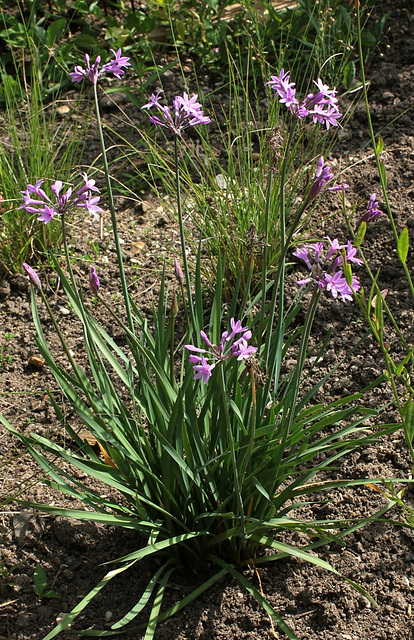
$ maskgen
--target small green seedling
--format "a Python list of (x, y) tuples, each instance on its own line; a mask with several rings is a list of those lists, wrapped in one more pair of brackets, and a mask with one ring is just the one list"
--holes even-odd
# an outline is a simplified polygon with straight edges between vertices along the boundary
[(40, 599), (45, 599), (58, 598), (59, 596), (55, 591), (51, 589), (47, 589), (47, 578), (46, 573), (40, 564), (38, 563), (35, 569), (33, 578), (34, 582), (33, 590)]
[(18, 563), (13, 565), (9, 568), (6, 566), (4, 562), (0, 562), (0, 576), (3, 578), (5, 585), (11, 588), (14, 588), (13, 575), (12, 575), (15, 570), (20, 567), (22, 563)]

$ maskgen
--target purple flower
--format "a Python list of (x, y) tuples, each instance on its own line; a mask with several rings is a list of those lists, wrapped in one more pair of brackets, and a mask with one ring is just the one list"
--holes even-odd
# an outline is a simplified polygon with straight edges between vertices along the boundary
[(47, 224), (53, 217), (74, 211), (78, 208), (85, 208), (94, 219), (98, 219), (98, 212), (102, 211), (98, 204), (100, 196), (91, 194), (100, 190), (95, 186), (95, 180), (88, 179), (86, 174), (81, 174), (85, 182), (74, 194), (70, 186), (65, 193), (61, 193), (63, 183), (58, 180), (51, 187), (53, 194), (53, 202), (42, 188), (43, 180), (38, 180), (34, 185), (28, 184), (26, 190), (21, 192), (23, 196), (24, 202), (18, 209), (25, 209), (30, 213), (35, 213), (39, 214), (37, 219)]
[(182, 96), (176, 96), (173, 101), (173, 115), (170, 108), (160, 103), (161, 90), (156, 94), (152, 94), (149, 102), (141, 107), (144, 109), (156, 109), (158, 113), (149, 117), (151, 123), (168, 128), (176, 135), (180, 135), (183, 130), (191, 126), (195, 126), (201, 124), (207, 124), (212, 121), (208, 116), (204, 116), (202, 109), (202, 105), (197, 101), (198, 95), (196, 94), (190, 98), (185, 91)]
[(382, 215), (382, 211), (378, 209), (378, 203), (376, 200), (376, 194), (373, 192), (368, 203), (367, 209), (358, 222), (358, 226), (363, 222), (368, 223), (378, 218)]
[(204, 331), (200, 331), (200, 336), (208, 349), (199, 348), (192, 345), (185, 345), (185, 348), (193, 353), (189, 357), (194, 366), (194, 380), (202, 378), (205, 384), (211, 375), (212, 370), (218, 363), (235, 356), (238, 361), (245, 360), (257, 351), (256, 347), (248, 345), (248, 340), (252, 338), (252, 334), (248, 327), (243, 327), (241, 321), (235, 321), (233, 317), (230, 321), (231, 331), (223, 331), (219, 346), (211, 343), (208, 337)]
[(89, 282), (90, 288), (93, 294), (96, 295), (98, 294), (100, 286), (100, 283), (95, 267), (91, 267), (90, 275), (89, 278)]
[(86, 78), (93, 84), (97, 84), (100, 78), (107, 74), (112, 74), (119, 79), (121, 75), (125, 73), (124, 69), (130, 66), (129, 57), (123, 57), (119, 48), (117, 52), (111, 49), (112, 53), (116, 56), (114, 59), (99, 68), (101, 59), (99, 55), (93, 64), (94, 65), (90, 65), (90, 58), (88, 54), (85, 53), (86, 69), (79, 65), (75, 66), (74, 71), (69, 74), (71, 78), (72, 82), (80, 82)]
[(325, 289), (332, 294), (333, 298), (339, 298), (344, 302), (352, 299), (353, 291), (357, 291), (361, 288), (358, 278), (353, 275), (352, 289), (348, 284), (341, 268), (342, 262), (342, 252), (344, 253), (346, 262), (351, 262), (357, 264), (361, 264), (362, 260), (356, 257), (356, 249), (349, 240), (346, 245), (340, 245), (337, 239), (332, 240), (327, 236), (325, 239), (330, 245), (325, 253), (325, 241), (316, 243), (312, 245), (306, 245), (294, 251), (293, 255), (305, 262), (306, 265), (310, 272), (310, 276), (297, 281), (297, 285), (302, 286), (310, 282), (314, 281), (319, 289)]
[(35, 270), (26, 263), (23, 263), (22, 266), (26, 273), (29, 277), (31, 284), (36, 288), (40, 290), (41, 288), (41, 283), (38, 275)]
[(203, 379), (203, 382), (205, 385), (212, 374), (212, 370), (216, 363), (209, 364), (204, 356), (201, 356), (199, 360), (200, 364), (194, 364), (193, 370), (195, 374), (194, 376), (194, 380)]
[(325, 125), (328, 130), (332, 126), (339, 126), (337, 121), (342, 115), (339, 111), (337, 103), (336, 90), (324, 85), (320, 78), (314, 82), (318, 89), (317, 94), (309, 93), (301, 104), (296, 97), (295, 83), (290, 82), (290, 74), (282, 69), (278, 76), (271, 76), (271, 81), (267, 82), (276, 92), (279, 98), (279, 102), (285, 105), (296, 119), (302, 119), (309, 115), (312, 116), (314, 123), (319, 122)]
[[(334, 175), (330, 171), (330, 167), (324, 164), (324, 160), (323, 156), (321, 156), (318, 163), (318, 167), (316, 171), (315, 176), (307, 197), (307, 203), (312, 202), (321, 192), (325, 187), (326, 183), (333, 179)], [(326, 191), (335, 191), (344, 190), (350, 187), (348, 184), (339, 184), (334, 186), (326, 187)]]

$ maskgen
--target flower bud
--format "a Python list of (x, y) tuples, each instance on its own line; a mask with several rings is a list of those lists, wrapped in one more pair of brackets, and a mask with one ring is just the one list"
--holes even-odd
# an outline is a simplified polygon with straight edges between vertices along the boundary
[(171, 309), (171, 313), (173, 318), (175, 318), (177, 316), (178, 312), (178, 303), (176, 294), (174, 292), (172, 300)]
[(175, 276), (179, 284), (182, 285), (184, 284), (184, 275), (181, 267), (177, 259), (174, 259), (174, 268)]
[(36, 288), (40, 290), (41, 288), (41, 283), (39, 278), (35, 270), (26, 263), (23, 263), (22, 266), (26, 273), (29, 277), (31, 284)]
[(98, 276), (95, 268), (91, 266), (91, 270), (89, 278), (90, 289), (94, 295), (97, 295), (100, 287), (100, 284)]

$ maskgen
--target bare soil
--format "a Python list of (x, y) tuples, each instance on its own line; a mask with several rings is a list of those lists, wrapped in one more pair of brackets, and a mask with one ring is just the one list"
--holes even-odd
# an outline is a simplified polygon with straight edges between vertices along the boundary
[[(396, 523), (402, 519), (402, 513), (393, 507), (388, 522), (375, 522), (346, 537), (344, 548), (333, 542), (317, 552), (341, 573), (362, 585), (379, 603), (376, 608), (340, 578), (295, 559), (286, 559), (255, 572), (252, 566), (244, 572), (262, 591), (302, 640), (409, 640), (414, 638), (414, 530)], [(132, 533), (46, 515), (13, 502), (4, 505), (0, 515), (1, 565), (11, 571), (10, 580), (0, 578), (0, 638), (19, 640), (41, 640), (52, 628), (61, 614), (70, 611), (107, 571), (100, 564), (135, 550), (140, 543)], [(408, 2), (379, 2), (375, 12), (390, 11), (386, 35), (367, 71), (374, 129), (385, 139), (383, 157), (388, 176), (389, 196), (398, 229), (414, 227), (414, 15)], [(4, 277), (0, 284), (1, 350), (0, 375), (0, 412), (17, 428), (26, 433), (58, 434), (60, 430), (45, 389), (56, 390), (56, 384), (46, 367), (37, 367), (31, 358), (38, 355), (34, 341), (35, 333), (31, 318), (29, 286), (24, 275)], [(221, 638), (259, 640), (284, 637), (261, 608), (237, 583), (227, 577), (156, 631), (158, 640), (215, 640)], [(150, 319), (152, 298), (164, 260), (170, 263), (174, 248), (179, 246), (178, 228), (161, 203), (146, 195), (141, 203), (118, 199), (120, 232), (131, 289)], [(374, 160), (367, 144), (369, 140), (365, 110), (361, 103), (341, 133), (328, 161), (351, 187), (346, 196), (357, 205), (360, 214), (372, 193), (381, 191)], [(409, 342), (413, 344), (413, 310), (386, 214), (368, 228), (365, 244), (373, 270), (380, 268), (379, 285), (389, 291), (387, 300), (395, 312)], [(2, 501), (22, 490), (24, 497), (51, 504), (75, 506), (41, 482), (39, 468), (18, 442), (1, 426), (0, 439)], [(340, 461), (332, 474), (338, 477), (410, 478), (412, 466), (401, 430), (391, 436)], [(366, 328), (356, 307), (323, 298), (317, 314), (313, 334), (315, 342), (321, 340), (332, 326), (332, 340), (319, 369), (322, 376), (335, 361), (344, 358)], [(99, 594), (74, 628), (107, 628), (136, 602), (153, 568), (149, 560)], [(101, 239), (99, 226), (71, 230), (76, 271), (85, 278), (90, 266), (91, 240), (100, 246), (99, 254), (93, 254), (105, 293), (116, 301), (118, 292), (115, 253), (109, 234)], [(327, 402), (362, 388), (374, 380), (384, 368), (375, 342), (368, 340), (345, 363), (319, 397)], [(317, 517), (356, 518), (371, 513), (385, 503), (381, 495), (367, 487), (333, 492), (309, 505), (309, 514)], [(74, 354), (82, 352), (81, 336), (61, 291), (53, 287), (49, 295)], [(201, 583), (197, 573), (179, 576), (166, 595), (167, 607)], [(37, 562), (46, 570), (49, 588), (54, 588), (59, 598), (40, 601), (33, 591), (33, 573)], [(384, 383), (367, 398), (368, 405), (378, 409), (392, 400), (389, 390)], [(338, 226), (346, 231), (339, 212), (336, 219), (331, 218), (320, 230), (321, 235), (339, 236)], [(392, 404), (380, 413), (380, 422), (397, 420)], [(52, 328), (44, 313), (45, 331), (52, 348), (57, 348)], [(390, 331), (390, 346), (398, 355), (398, 341)], [(139, 639), (143, 636), (137, 631), (117, 637)], [(414, 492), (409, 487), (405, 498), (413, 505)], [(292, 273), (288, 285), (294, 286), (295, 278)], [(106, 117), (113, 121), (115, 114), (109, 111)], [(99, 310), (109, 327), (111, 321)], [(408, 258), (413, 269), (413, 251)]]

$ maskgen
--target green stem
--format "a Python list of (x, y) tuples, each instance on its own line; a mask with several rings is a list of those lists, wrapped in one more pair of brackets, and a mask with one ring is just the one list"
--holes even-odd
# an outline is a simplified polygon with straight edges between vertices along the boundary
[[(250, 424), (249, 431), (249, 441), (245, 455), (240, 468), (240, 477), (243, 481), (246, 473), (251, 470), (251, 454), (255, 440), (256, 430), (256, 387), (254, 367), (250, 367), (252, 401), (251, 402)], [(251, 514), (249, 512), (248, 516)]]
[[(382, 296), (380, 288), (377, 283), (377, 277), (375, 277), (365, 256), (362, 246), (359, 246), (359, 255), (363, 261), (364, 266), (372, 282), (375, 283), (375, 288), (377, 295), (381, 295), (383, 304), (389, 319), (393, 326), (399, 339), (407, 352), (408, 352), (410, 348), (397, 323), (386, 301), (385, 297)], [(345, 199), (343, 198), (342, 205), (343, 203), (343, 211), (346, 222), (353, 241), (356, 239), (356, 234), (351, 225), (346, 209)], [(369, 320), (368, 311), (360, 302), (358, 297), (356, 296), (359, 305), (365, 316)]]
[(100, 115), (99, 104), (97, 89), (97, 84), (93, 84), (98, 131), (100, 141), (103, 164), (111, 219), (113, 234), (115, 245), (123, 295), (128, 323), (131, 332), (135, 333), (134, 325), (131, 310), (125, 274), (122, 254), (119, 236), (117, 228), (117, 223), (114, 204), (113, 195), (105, 144), (101, 119)]
[(225, 384), (223, 367), (220, 365), (220, 378), (222, 402), (225, 419), (227, 435), (228, 445), (230, 449), (231, 459), (233, 468), (234, 482), (234, 487), (239, 508), (240, 515), (240, 519), (243, 531), (244, 538), (246, 538), (246, 528), (244, 510), (243, 500), (241, 495), (241, 491), (234, 442), (229, 412), (228, 409), (228, 401)]
[[(378, 172), (383, 195), (385, 202), (388, 216), (392, 229), (396, 244), (398, 245), (399, 235), (395, 224), (389, 199), (387, 189), (385, 168), (380, 158), (380, 150), (377, 145), (371, 117), (366, 83), (362, 44), (362, 36), (359, 1), (356, 4), (358, 43), (358, 48), (362, 86), (365, 106), (372, 147), (373, 148)], [(397, 388), (396, 389), (394, 378), (394, 373), (390, 368), (388, 360), (389, 356), (381, 337), (380, 346), (381, 346), (389, 374), (389, 379), (403, 425), (405, 437), (408, 446), (413, 460), (414, 460), (414, 451), (411, 440), (407, 431), (406, 422), (402, 409)], [(401, 261), (412, 297), (414, 298), (414, 284), (406, 263)], [(388, 314), (394, 324), (393, 315), (387, 309)]]
[(174, 293), (173, 303), (171, 310), (171, 314), (170, 337), (170, 381), (173, 388), (175, 386), (174, 367), (174, 340), (175, 320), (177, 313), (176, 309), (174, 307), (174, 303), (177, 307), (177, 301)]
[[(280, 255), (279, 266), (275, 276), (269, 317), (265, 327), (272, 327), (274, 320), (277, 298), (278, 300), (278, 315), (279, 313), (278, 328), (283, 319), (284, 307), (284, 288), (285, 260), (288, 247), (286, 240), (286, 222), (285, 199), (285, 186), (287, 171), (287, 167), (289, 155), (297, 120), (295, 118), (291, 125), (280, 172), (280, 186), (279, 199), (280, 215), (279, 213)], [(269, 374), (272, 379), (274, 371), (270, 371), (270, 366), (269, 359), (272, 334), (272, 330), (267, 330), (263, 357), (266, 365), (269, 369)], [(264, 326), (260, 328), (264, 331)]]
[(307, 352), (308, 343), (316, 311), (320, 298), (321, 292), (317, 285), (315, 286), (313, 292), (308, 311), (305, 319), (294, 375), (285, 395), (286, 400), (283, 407), (283, 411), (281, 421), (283, 428), (282, 436), (278, 451), (274, 468), (274, 477), (279, 478), (279, 469), (285, 450), (287, 440), (295, 414), (296, 405), (300, 384), (301, 377)]
[[(358, 48), (360, 67), (361, 79), (365, 106), (372, 147), (373, 147), (374, 153), (382, 191), (386, 206), (388, 216), (391, 225), (395, 240), (397, 244), (399, 238), (387, 192), (386, 178), (386, 174), (384, 166), (380, 158), (380, 151), (377, 147), (375, 133), (373, 127), (369, 104), (366, 82), (362, 43), (362, 37), (359, 2), (356, 2), (357, 14)], [(407, 264), (402, 262), (403, 267), (408, 284), (413, 298), (414, 298), (414, 284), (409, 271)]]
[(196, 328), (195, 315), (191, 289), (190, 277), (187, 258), (184, 226), (182, 210), (180, 173), (179, 170), (178, 143), (178, 136), (176, 135), (174, 139), (174, 150), (175, 164), (176, 182), (177, 204), (180, 234), (181, 250), (183, 264), (183, 268), (187, 291), (188, 304), (190, 312), (192, 327), (194, 331)]
[(76, 280), (75, 280), (70, 257), (68, 243), (67, 239), (66, 224), (65, 214), (62, 214), (61, 219), (62, 236), (65, 256), (67, 266), (69, 273), (72, 286), (75, 293), (80, 303), (81, 308), (83, 309), (82, 299), (81, 298), (76, 284)]
[(180, 281), (180, 286), (181, 294), (183, 302), (186, 320), (187, 322), (187, 326), (189, 327), (190, 325), (190, 321), (187, 304), (186, 301), (185, 293), (183, 284)]
[(261, 328), (263, 320), (265, 304), (267, 279), (268, 261), (268, 251), (269, 229), (270, 210), (273, 181), (273, 176), (274, 170), (272, 166), (268, 171), (267, 180), (266, 197), (265, 214), (264, 237), (263, 262), (262, 269), (262, 299), (261, 322)]

